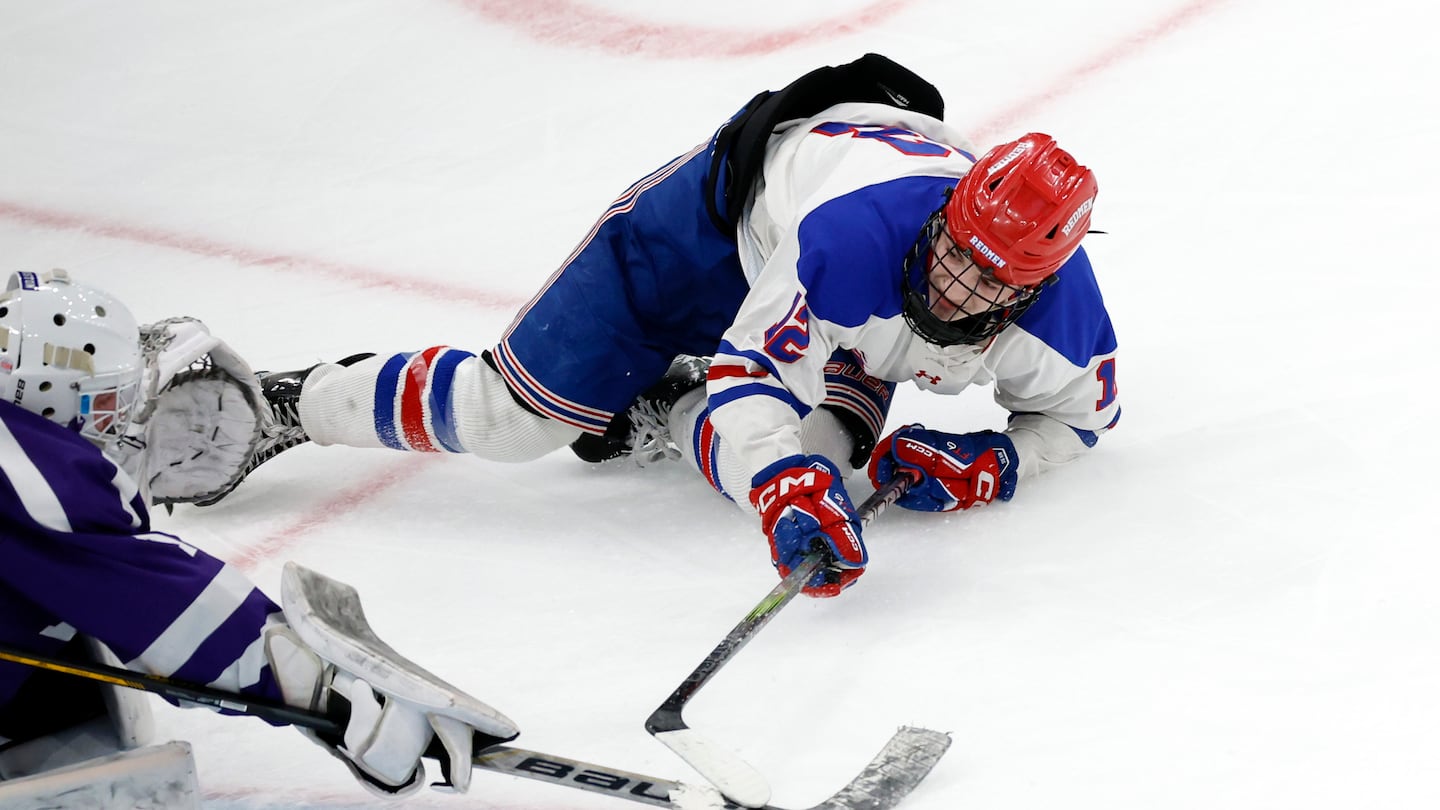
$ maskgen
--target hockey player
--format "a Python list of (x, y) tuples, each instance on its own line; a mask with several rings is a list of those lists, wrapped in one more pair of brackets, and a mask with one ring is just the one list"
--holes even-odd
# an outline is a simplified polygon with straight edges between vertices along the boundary
[[(721, 494), (756, 510), (782, 576), (817, 545), (834, 563), (805, 589), (810, 595), (833, 595), (856, 580), (868, 562), (857, 514), (843, 482), (852, 469), (865, 465), (877, 485), (906, 467), (923, 475), (899, 504), (921, 510), (965, 509), (1012, 497), (1019, 481), (1082, 455), (1118, 417), (1114, 334), (1081, 239), (1087, 232), (1097, 187), (1093, 174), (1047, 136), (1033, 132), (981, 155), (943, 120), (943, 102), (931, 84), (874, 53), (845, 66), (815, 70), (780, 91), (759, 93), (708, 140), (631, 186), (605, 213), (495, 346), (479, 355), (449, 347), (384, 355), (351, 366), (321, 365), (266, 386), (281, 415), (317, 443), (474, 453), (491, 459), (523, 462), (567, 445), (591, 460), (676, 446)], [(996, 400), (1013, 414), (1005, 431), (950, 433), (907, 424), (877, 443), (897, 382), (946, 395), (993, 381)], [(686, 355), (712, 359), (703, 389), (687, 393), (687, 367)]]
[[(239, 471), (266, 429), (253, 371), (194, 319), (178, 319), (142, 328), (114, 297), (55, 273), (13, 273), (0, 297), (0, 643), (38, 655), (79, 658), (92, 651), (130, 669), (323, 712), (344, 722), (343, 737), (304, 732), (341, 760), (365, 786), (382, 795), (404, 794), (424, 784), (420, 755), (438, 738), (444, 745), (457, 788), (467, 788), (475, 735), (494, 741), (516, 736), (511, 721), (469, 697), (437, 688), (431, 675), (383, 652), (360, 658), (337, 652), (355, 647), (355, 640), (317, 626), (313, 612), (278, 607), (236, 568), (150, 526), (150, 495), (167, 502), (205, 500)], [(0, 798), (7, 780), (86, 760), (143, 742), (133, 700), (123, 712), (108, 708), (96, 683), (0, 661)]]

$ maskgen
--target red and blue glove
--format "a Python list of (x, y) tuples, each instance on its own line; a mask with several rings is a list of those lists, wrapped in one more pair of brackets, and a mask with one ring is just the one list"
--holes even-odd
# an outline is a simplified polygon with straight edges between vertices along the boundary
[(761, 516), (763, 529), (769, 539), (772, 561), (783, 578), (813, 552), (828, 555), (831, 564), (817, 573), (802, 590), (807, 596), (833, 597), (852, 584), (862, 573), (868, 562), (868, 555), (861, 539), (861, 521), (844, 488), (841, 475), (831, 461), (819, 455), (805, 456), (795, 455), (775, 462), (753, 478), (750, 500)]
[(953, 434), (929, 430), (917, 423), (896, 429), (879, 444), (872, 455), (868, 472), (871, 480), (877, 488), (892, 480), (901, 468), (920, 472), (921, 478), (896, 503), (902, 507), (920, 511), (951, 511), (985, 505), (995, 500), (1008, 501), (1013, 496), (1017, 483), (1019, 464), (1013, 443), (1006, 434), (990, 431), (962, 434)]

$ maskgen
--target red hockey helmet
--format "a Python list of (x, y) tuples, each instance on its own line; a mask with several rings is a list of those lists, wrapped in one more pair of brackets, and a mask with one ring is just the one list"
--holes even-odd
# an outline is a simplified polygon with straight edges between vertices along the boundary
[(1090, 214), (1098, 188), (1094, 174), (1045, 134), (1030, 133), (1015, 141), (995, 147), (979, 159), (959, 183), (944, 210), (948, 233), (957, 246), (971, 249), (976, 261), (991, 266), (997, 279), (1020, 287), (1038, 284), (1053, 274), (1075, 251), (1089, 228)]

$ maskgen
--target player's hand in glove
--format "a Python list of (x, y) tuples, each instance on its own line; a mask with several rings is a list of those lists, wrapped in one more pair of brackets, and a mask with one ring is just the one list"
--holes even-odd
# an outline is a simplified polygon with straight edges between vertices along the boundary
[(811, 597), (833, 597), (860, 577), (869, 557), (861, 539), (861, 524), (857, 513), (845, 491), (840, 473), (825, 457), (794, 455), (774, 463), (754, 477), (750, 500), (761, 516), (763, 529), (769, 539), (772, 561), (784, 578), (811, 553), (824, 553), (831, 559), (831, 565), (817, 574), (801, 591)]
[(410, 795), (425, 783), (425, 769), (420, 759), (437, 739), (443, 752), (442, 770), (459, 793), (468, 788), (476, 739), (483, 745), (512, 739), (519, 732), (508, 719), (487, 707), (480, 713), (461, 711), (381, 673), (353, 673), (325, 660), (289, 627), (279, 623), (265, 630), (265, 651), (273, 673), (287, 704), (323, 712), (343, 723), (343, 734), (332, 735), (305, 728), (298, 729), (338, 758), (371, 793), (388, 798)]
[(930, 430), (918, 423), (901, 427), (882, 440), (873, 453), (868, 472), (872, 482), (877, 488), (889, 482), (902, 468), (918, 472), (922, 477), (896, 503), (902, 507), (920, 511), (951, 511), (985, 505), (997, 499), (1007, 502), (1013, 495), (1016, 487), (1019, 465), (1013, 443), (1005, 434), (990, 431), (962, 434), (953, 434)]

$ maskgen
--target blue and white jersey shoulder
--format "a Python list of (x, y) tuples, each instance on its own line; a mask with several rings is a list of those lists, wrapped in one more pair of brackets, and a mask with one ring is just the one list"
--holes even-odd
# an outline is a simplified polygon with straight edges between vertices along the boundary
[[(97, 448), (76, 433), (7, 402), (0, 402), (0, 639), (42, 653), (55, 652), (78, 631), (104, 642), (129, 668), (278, 698), (259, 640), (262, 627), (280, 609), (236, 569), (168, 534), (151, 530), (148, 510), (133, 480)], [(0, 663), (0, 704), (9, 698), (31, 670)]]
[[(974, 162), (974, 150), (958, 132), (934, 118), (878, 105), (845, 103), (792, 127), (769, 144), (761, 182), (739, 225), (740, 256), (752, 289), (716, 354), (709, 385), (712, 420), (754, 471), (799, 450), (798, 420), (825, 399), (823, 364), (835, 349), (853, 349), (870, 375), (893, 382), (911, 381), (936, 393), (956, 393), (973, 384), (995, 382), (998, 401), (1017, 412), (1043, 412), (1079, 429), (1100, 429), (1114, 419), (1107, 411), (1082, 413), (1082, 400), (1092, 406), (1107, 396), (1087, 389), (1083, 381), (1105, 373), (1092, 351), (1113, 356), (1113, 335), (1085, 256), (1080, 252), (1018, 327), (1007, 331), (989, 347), (938, 347), (924, 342), (904, 323), (900, 280), (903, 266), (926, 221)], [(1077, 319), (1084, 325), (1050, 328), (1047, 320)], [(1083, 348), (1079, 333), (1089, 333), (1091, 345)]]
[(838, 105), (797, 123), (771, 141), (753, 200), (747, 205), (738, 230), (740, 259), (752, 288), (716, 353), (709, 388), (712, 420), (753, 471), (799, 451), (798, 420), (825, 399), (824, 365), (836, 349), (854, 349), (863, 356), (872, 343), (895, 343), (904, 329), (899, 281), (902, 264), (929, 216), (944, 203), (946, 193), (974, 162), (974, 150), (959, 132), (935, 118), (882, 105), (852, 103)]
[(982, 357), (988, 375), (996, 381), (995, 401), (1012, 412), (1045, 414), (1077, 430), (1091, 445), (1098, 434), (1116, 424), (1120, 414), (1116, 374), (1117, 338), (1086, 252), (1081, 248), (1056, 272), (1055, 279), (1016, 323), (1002, 332)]

